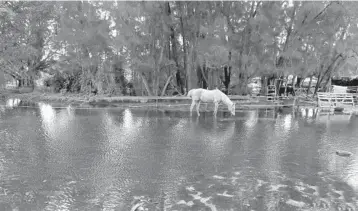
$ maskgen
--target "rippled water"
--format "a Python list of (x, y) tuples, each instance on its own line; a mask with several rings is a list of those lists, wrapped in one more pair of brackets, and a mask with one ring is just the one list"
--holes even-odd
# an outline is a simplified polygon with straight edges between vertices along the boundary
[[(147, 210), (339, 210), (357, 210), (358, 188), (358, 120), (356, 116), (346, 115), (324, 115), (313, 109), (285, 110), (259, 110), (239, 112), (233, 118), (227, 113), (219, 113), (216, 121), (212, 116), (212, 112), (190, 118), (188, 112), (145, 111), (124, 109), (75, 109), (67, 108), (57, 109), (47, 104), (41, 104), (37, 107), (14, 107), (15, 101), (0, 107), (0, 210), (129, 210), (140, 201)], [(354, 153), (349, 157), (341, 157), (336, 155), (337, 149)]]

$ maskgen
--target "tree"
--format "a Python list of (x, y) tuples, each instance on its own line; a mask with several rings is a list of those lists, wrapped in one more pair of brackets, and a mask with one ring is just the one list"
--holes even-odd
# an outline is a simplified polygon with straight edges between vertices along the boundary
[[(231, 87), (236, 86), (238, 95), (248, 93), (247, 84), (252, 77), (261, 76), (265, 85), (277, 78), (284, 78), (291, 74), (301, 78), (314, 76), (318, 78), (317, 87), (327, 85), (331, 76), (355, 65), (357, 61), (357, 27), (356, 4), (351, 2), (329, 2), (325, 1), (311, 2), (258, 1), (216, 2), (89, 2), (15, 2), (7, 1), (0, 4), (1, 31), (0, 36), (1, 70), (10, 75), (22, 85), (31, 85), (40, 72), (50, 73), (60, 82), (57, 89), (72, 92), (107, 94), (125, 94), (130, 80), (140, 82), (145, 88), (145, 95), (168, 95), (170, 89), (182, 94), (193, 87), (214, 88), (223, 86), (228, 94)], [(131, 78), (127, 78), (129, 71)]]

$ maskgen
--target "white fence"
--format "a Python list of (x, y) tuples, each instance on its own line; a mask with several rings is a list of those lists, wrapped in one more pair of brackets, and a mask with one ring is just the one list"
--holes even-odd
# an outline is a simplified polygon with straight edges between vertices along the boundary
[(353, 107), (355, 106), (354, 102), (354, 98), (353, 94), (349, 93), (337, 93), (323, 92), (319, 92), (317, 93), (318, 101), (318, 106), (322, 108), (327, 108), (346, 107)]

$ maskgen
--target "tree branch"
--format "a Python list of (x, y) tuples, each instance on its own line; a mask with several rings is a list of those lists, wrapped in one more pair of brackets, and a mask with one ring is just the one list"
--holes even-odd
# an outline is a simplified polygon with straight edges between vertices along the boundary
[(3, 72), (11, 76), (15, 79), (19, 79), (21, 77), (19, 77), (13, 73), (10, 72), (6, 70), (3, 70)]
[[(302, 25), (300, 29), (295, 32), (294, 36), (296, 36), (299, 31), (304, 30), (305, 27), (306, 29), (306, 26), (312, 23), (327, 10), (328, 7), (332, 5), (333, 1), (330, 1), (329, 4), (326, 5), (313, 19), (311, 19), (307, 25)], [(305, 17), (304, 21), (308, 18), (306, 17)]]
[(171, 80), (173, 76), (174, 75), (170, 75), (165, 84), (161, 93), (161, 96), (165, 96), (164, 95)]
[(327, 6), (323, 8), (310, 22), (312, 22), (327, 10), (328, 7), (332, 5), (333, 1), (330, 1), (329, 4), (325, 5)]
[(204, 71), (200, 64), (199, 63), (199, 67), (201, 71), (202, 76), (206, 83), (208, 84), (208, 80), (205, 75)]
[(262, 2), (260, 1), (258, 2), (257, 3), (255, 10), (252, 15), (251, 17), (254, 18), (256, 15), (259, 7)]

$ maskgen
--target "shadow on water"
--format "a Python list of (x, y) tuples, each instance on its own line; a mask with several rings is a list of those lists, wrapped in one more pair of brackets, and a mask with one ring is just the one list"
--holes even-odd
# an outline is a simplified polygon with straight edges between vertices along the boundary
[[(2, 142), (0, 146), (0, 210), (77, 210), (129, 210), (137, 201), (142, 201), (143, 206), (151, 210), (231, 210), (308, 210), (357, 209), (358, 179), (358, 144), (356, 140), (358, 120), (355, 115), (327, 115), (315, 109), (285, 109), (255, 110), (239, 112), (234, 117), (226, 112), (219, 112), (217, 118), (213, 117), (212, 112), (202, 112), (200, 117), (190, 117), (188, 112), (149, 110), (112, 109), (75, 109), (70, 107), (57, 109), (48, 104), (41, 103), (31, 108), (15, 107), (21, 103), (14, 101), (0, 108), (0, 138)], [(336, 150), (343, 150), (352, 152), (352, 157), (340, 157), (335, 154)]]

